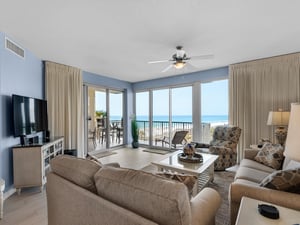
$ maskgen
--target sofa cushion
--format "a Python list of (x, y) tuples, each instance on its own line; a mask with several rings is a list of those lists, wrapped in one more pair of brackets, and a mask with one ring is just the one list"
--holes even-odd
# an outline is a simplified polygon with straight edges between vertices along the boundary
[(73, 156), (65, 155), (61, 155), (56, 157), (50, 161), (50, 165), (53, 172), (66, 179), (94, 193), (97, 193), (97, 191), (94, 180), (94, 176), (97, 171), (101, 168), (100, 164), (97, 163), (93, 161), (87, 159), (77, 158)]
[(289, 192), (296, 193), (300, 194), (300, 168), (297, 169), (285, 170), (276, 171), (271, 174), (263, 180), (260, 184), (260, 186), (265, 187), (272, 189)]
[(102, 197), (142, 216), (159, 224), (172, 225), (190, 224), (191, 218), (190, 206), (187, 189), (184, 184), (165, 178), (163, 178), (153, 174), (135, 170), (120, 168), (104, 167), (95, 174), (95, 181), (98, 193)]
[(235, 180), (238, 179), (243, 179), (258, 183), (259, 183), (266, 177), (270, 174), (270, 173), (254, 169), (253, 168), (243, 167), (240, 166), (235, 176)]
[(254, 160), (247, 159), (243, 159), (240, 164), (241, 167), (246, 167), (255, 169), (270, 173), (274, 172), (276, 170), (268, 166), (266, 166)]
[(270, 143), (266, 143), (262, 148), (257, 154), (254, 159), (255, 160), (258, 162), (270, 167), (276, 169), (276, 170), (281, 169), (283, 160), (284, 159), (283, 152), (283, 147), (280, 145), (273, 145)]

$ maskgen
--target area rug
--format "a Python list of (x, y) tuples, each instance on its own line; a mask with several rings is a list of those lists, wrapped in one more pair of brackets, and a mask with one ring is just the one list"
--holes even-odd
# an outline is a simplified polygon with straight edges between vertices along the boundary
[[(228, 193), (230, 184), (233, 182), (234, 177), (235, 173), (231, 172), (223, 171), (215, 171), (214, 176), (214, 181), (209, 183), (208, 186), (216, 190), (220, 195), (222, 199), (222, 202), (216, 216), (216, 225), (229, 225), (230, 223), (230, 215), (229, 206)], [(157, 172), (157, 167), (153, 165), (149, 165), (141, 169), (144, 171), (154, 173), (152, 172)]]
[(219, 171), (221, 172), (215, 172), (214, 179), (214, 181), (210, 183), (209, 184), (208, 186), (218, 191), (222, 199), (222, 202), (216, 216), (216, 225), (229, 225), (230, 223), (230, 216), (228, 194), (230, 184), (233, 182), (234, 177), (235, 173), (231, 172), (223, 171)]
[(117, 152), (111, 151), (96, 151), (92, 152), (89, 152), (88, 155), (89, 155), (96, 158), (100, 158), (115, 154), (117, 154)]
[(144, 152), (148, 152), (153, 153), (160, 154), (164, 155), (169, 153), (171, 152), (167, 150), (155, 149), (143, 149)]

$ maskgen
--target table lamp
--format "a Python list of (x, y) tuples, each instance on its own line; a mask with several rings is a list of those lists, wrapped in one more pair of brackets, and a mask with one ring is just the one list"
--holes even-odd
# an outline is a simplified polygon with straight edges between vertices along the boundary
[(285, 156), (293, 160), (300, 162), (300, 140), (299, 136), (300, 126), (300, 103), (292, 103), (291, 106), (291, 113), (289, 121), (288, 132), (287, 134), (286, 145), (284, 153)]
[(285, 142), (287, 134), (287, 129), (284, 127), (288, 125), (289, 121), (290, 112), (286, 111), (282, 111), (282, 109), (277, 110), (279, 111), (270, 111), (268, 117), (267, 125), (270, 125), (277, 126), (276, 130), (275, 131), (275, 135), (278, 141), (278, 143), (282, 145), (283, 146)]

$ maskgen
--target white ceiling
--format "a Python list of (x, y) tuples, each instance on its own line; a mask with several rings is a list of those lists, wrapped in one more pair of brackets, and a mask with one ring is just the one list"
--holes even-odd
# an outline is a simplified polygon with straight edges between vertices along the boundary
[[(14, 0), (0, 0), (0, 31), (4, 32), (20, 45), (28, 49), (41, 59), (48, 60), (77, 67), (86, 71), (126, 81), (133, 82), (152, 79), (220, 67), (239, 62), (300, 51), (300, 0), (228, 0), (224, 1), (206, 0), (53, 0), (28, 0), (24, 1)], [(214, 54), (214, 58), (209, 60), (194, 60), (190, 62), (197, 68), (186, 67), (182, 70), (172, 69), (165, 73), (160, 72), (171, 63), (147, 64), (148, 61), (168, 59), (174, 54), (176, 45), (183, 45), (188, 56), (208, 54)]]

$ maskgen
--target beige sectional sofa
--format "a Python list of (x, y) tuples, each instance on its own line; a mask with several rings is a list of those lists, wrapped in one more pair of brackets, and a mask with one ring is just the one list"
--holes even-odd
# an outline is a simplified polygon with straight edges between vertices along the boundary
[[(245, 158), (241, 162), (235, 176), (234, 182), (230, 186), (229, 193), (229, 197), (231, 220), (231, 225), (234, 225), (236, 220), (242, 196), (244, 196), (268, 202), (272, 204), (275, 204), (289, 208), (300, 210), (300, 194), (281, 191), (264, 187), (263, 188), (261, 184), (263, 180), (265, 181), (267, 176), (269, 178), (270, 176), (279, 171), (268, 166), (262, 164), (254, 160), (259, 150), (247, 149), (245, 152)], [(284, 158), (282, 170), (288, 169), (289, 165), (291, 165), (292, 161)], [(295, 168), (300, 168), (300, 164), (293, 161)]]
[(58, 156), (51, 161), (51, 170), (53, 171), (48, 174), (46, 187), (48, 212), (48, 225), (159, 225), (212, 225), (215, 221), (215, 215), (220, 205), (221, 201), (219, 194), (214, 190), (210, 188), (205, 188), (190, 200), (188, 193), (187, 188), (184, 184), (146, 172), (109, 166), (102, 166), (90, 160), (77, 158), (69, 156)]

